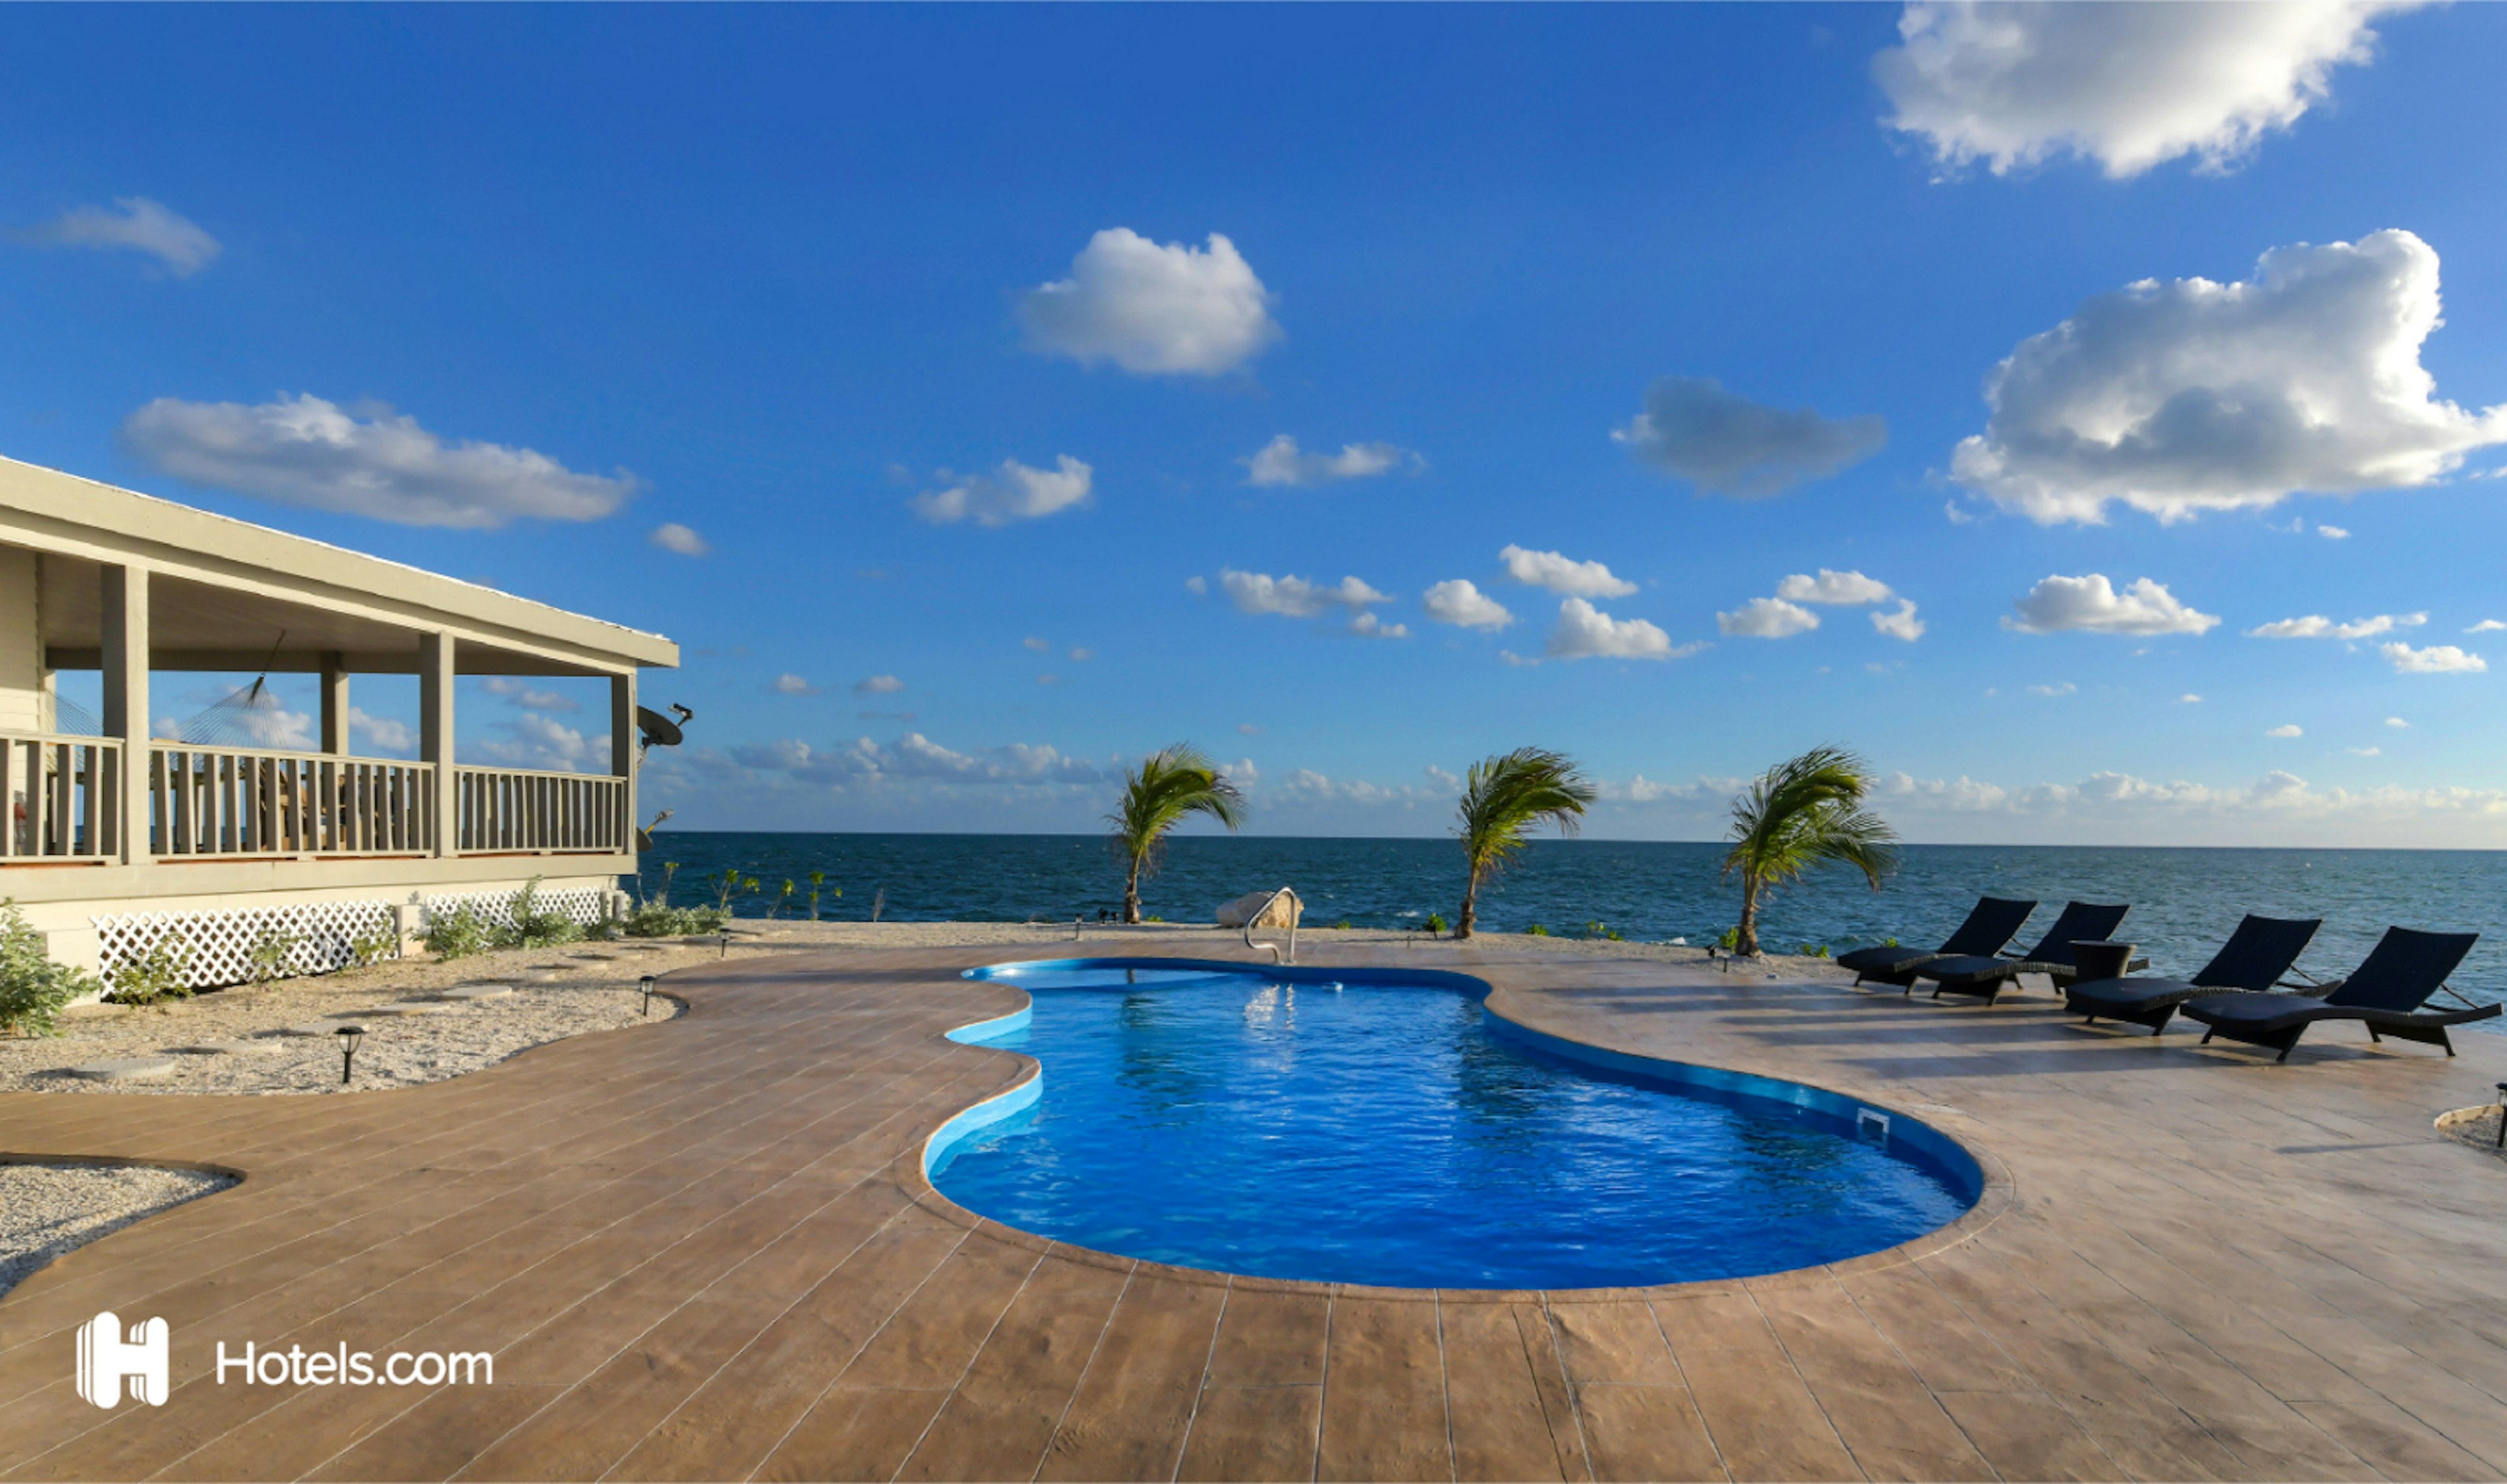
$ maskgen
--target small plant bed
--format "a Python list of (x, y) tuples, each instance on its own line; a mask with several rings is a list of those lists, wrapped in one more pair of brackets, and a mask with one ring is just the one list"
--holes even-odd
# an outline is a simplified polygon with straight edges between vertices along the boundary
[(210, 1172), (154, 1167), (28, 1162), (0, 1164), (0, 1296), (41, 1267), (68, 1251), (166, 1209), (234, 1185), (234, 1176)]
[(2459, 1109), (2440, 1116), (2436, 1121), (2437, 1131), (2448, 1138), (2507, 1161), (2507, 1151), (2499, 1148), (2501, 1110), (2496, 1104)]

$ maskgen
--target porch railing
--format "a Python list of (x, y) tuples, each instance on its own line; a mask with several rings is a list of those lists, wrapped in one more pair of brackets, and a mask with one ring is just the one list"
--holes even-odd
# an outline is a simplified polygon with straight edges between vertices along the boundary
[(215, 856), (395, 855), (434, 852), (434, 764), (267, 749), (154, 743), (150, 750), (153, 852), (164, 857)]
[(114, 740), (39, 733), (0, 733), (0, 861), (97, 860), (120, 855), (118, 824), (122, 745)]
[(454, 770), (457, 819), (455, 849), (461, 852), (540, 853), (582, 851), (619, 852), (628, 850), (627, 782), (616, 777), (529, 770), (458, 767)]

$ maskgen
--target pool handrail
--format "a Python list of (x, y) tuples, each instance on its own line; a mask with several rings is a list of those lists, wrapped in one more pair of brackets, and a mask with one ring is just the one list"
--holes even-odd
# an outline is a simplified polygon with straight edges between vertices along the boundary
[[(1249, 951), (1258, 946), (1273, 951), (1275, 963), (1295, 964), (1295, 944), (1298, 921), (1303, 905), (1290, 887), (1284, 886), (1273, 892), (1247, 918), (1243, 926), (1243, 939)], [(1284, 959), (1278, 944), (1267, 942), (1257, 945), (1253, 938), (1254, 929), (1272, 906), (1284, 895), (1289, 896), (1292, 904), (1290, 914), (1288, 948)]]

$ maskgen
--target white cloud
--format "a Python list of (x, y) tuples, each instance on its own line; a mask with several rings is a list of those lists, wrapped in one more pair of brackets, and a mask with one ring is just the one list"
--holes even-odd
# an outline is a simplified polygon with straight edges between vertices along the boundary
[(1616, 577), (1602, 561), (1575, 561), (1557, 551), (1540, 552), (1509, 544), (1498, 554), (1510, 578), (1521, 584), (1543, 588), (1561, 596), (1590, 598), (1627, 597), (1639, 591), (1637, 584)]
[(2485, 672), (2488, 667), (2484, 658), (2452, 645), (2433, 645), (2417, 649), (2402, 642), (2390, 642), (2380, 646), (2380, 652), (2398, 673)]
[(574, 698), (566, 694), (535, 688), (523, 678), (511, 676), (487, 676), (481, 682), (481, 689), (516, 706), (546, 711), (579, 711), (582, 705)]
[(2084, 576), (2048, 576), (2014, 603), (2020, 617), (2003, 619), (2003, 627), (2028, 633), (2078, 631), (2124, 634), (2203, 633), (2222, 621), (2216, 616), (2199, 613), (2173, 597), (2165, 587), (2148, 578), (2137, 579), (2119, 594), (2102, 573)]
[(2348, 749), (2352, 754), (2363, 757), (2376, 757), (2381, 755), (2381, 749), (2374, 745), (2362, 747), (2353, 747)]
[(2438, 255), (2410, 232), (2382, 231), (2351, 243), (2278, 248), (2265, 254), (2252, 280), (2223, 285), (2206, 279), (2146, 280), (2086, 302), (2069, 321), (2021, 343), (1987, 378), (1988, 428), (1957, 445), (1950, 470), (1957, 481), (2043, 524), (2103, 522), (2106, 504), (2118, 500), (2171, 523), (2209, 510), (2267, 507), (2297, 491), (2344, 492), (2429, 485), (2457, 468), (2467, 451), (2507, 441), (2507, 406), (2475, 413), (2434, 398), (2434, 380), (2418, 361), (2422, 342), (2440, 324)]
[(653, 530), (647, 539), (655, 547), (688, 557), (702, 557), (709, 554), (710, 546), (699, 533), (683, 524), (666, 523)]
[(2029, 694), (2045, 697), (2060, 697), (2076, 694), (2078, 689), (2075, 683), (2066, 681), (2055, 685), (2034, 684), (2025, 687)]
[(1084, 647), (1073, 647), (1067, 652), (1067, 656), (1071, 661), (1083, 663), (1093, 660), (1095, 656), (1093, 651)]
[(1568, 597), (1561, 603), (1558, 624), (1545, 642), (1544, 653), (1554, 659), (1607, 658), (1659, 660), (1683, 658), (1703, 647), (1700, 643), (1674, 647), (1663, 630), (1642, 619), (1615, 620), (1580, 597)]
[(1779, 583), (1775, 597), (1789, 601), (1835, 605), (1856, 605), (1883, 602), (1895, 596), (1889, 586), (1856, 571), (1839, 572), (1821, 567), (1815, 579), (1807, 574), (1789, 575)]
[(1956, 500), (1945, 501), (1944, 510), (1946, 519), (1951, 525), (1962, 525), (1975, 524), (1976, 517), (1963, 508)]
[(494, 529), (517, 518), (589, 522), (613, 514), (637, 489), (637, 481), (622, 471), (613, 478), (578, 473), (534, 451), (467, 441), (453, 446), (388, 407), (367, 405), (348, 412), (317, 396), (282, 394), (273, 402), (253, 406), (160, 398), (135, 411), (122, 425), (121, 439), (132, 454), (184, 483), (407, 525)]
[(1924, 139), (1942, 166), (1954, 169), (1981, 161), (1997, 175), (2065, 154), (2096, 161), (2110, 178), (2123, 179), (2190, 154), (2204, 172), (2226, 171), (2327, 96), (2333, 67), (2369, 61), (2377, 39), (2367, 25), (2379, 14), (2403, 5), (2356, 0), (2352, 3), (2154, 5), (1909, 3), (1900, 19), (1901, 46), (1878, 54), (1871, 70), (1896, 109), (1887, 125)]
[(2398, 729), (2408, 729), (2411, 724), (2403, 718), (2396, 716), (2386, 718), (2384, 724), (2387, 728)]
[(1779, 639), (1818, 628), (1821, 622), (1818, 616), (1805, 608), (1779, 597), (1754, 597), (1734, 611), (1717, 613), (1718, 628), (1725, 635)]
[(1259, 735), (1263, 729), (1256, 724), (1249, 723), (1240, 723), (1236, 729), (1239, 734), (1249, 736)]
[(2316, 528), (2319, 535), (2325, 539), (2347, 540), (2351, 533), (2347, 528), (2319, 524)]
[(2507, 622), (2491, 619), (2485, 619), (2462, 631), (2468, 634), (2502, 631), (2507, 629)]
[(2270, 729), (2266, 734), (2269, 738), (2281, 739), (2295, 739), (2304, 735), (2301, 727), (2295, 724), (2286, 724)]
[(134, 249), (155, 257), (173, 276), (186, 277), (205, 267), (221, 253), (221, 243), (196, 223), (150, 199), (132, 197), (115, 199), (114, 209), (92, 206), (75, 207), (47, 223), (13, 235), (32, 245)]
[(1424, 594), (1423, 604), (1428, 615), (1434, 621), (1462, 627), (1495, 630), (1514, 623), (1514, 616), (1499, 602), (1480, 592), (1473, 583), (1466, 579), (1453, 579), (1433, 584)]
[(1208, 589), (1207, 579), (1196, 573), (1186, 579), (1184, 585), (1187, 591), (1196, 596), (1206, 596)]
[(610, 740), (606, 734), (590, 736), (533, 711), (526, 711), (513, 722), (496, 724), (508, 734), (505, 738), (483, 740), (476, 743), (481, 753), (493, 762), (507, 766), (561, 771), (608, 771)]
[(772, 683), (772, 689), (778, 694), (789, 696), (813, 696), (820, 693), (820, 689), (796, 673), (785, 672), (779, 675)]
[(1035, 652), (1047, 652), (1051, 647), (1050, 642), (1039, 636), (1030, 636), (1022, 640), (1023, 647)]
[(1242, 460), (1249, 468), (1248, 484), (1258, 487), (1292, 487), (1383, 475), (1406, 464), (1414, 470), (1425, 463), (1419, 456), (1388, 443), (1346, 444), (1337, 454), (1302, 453), (1292, 436), (1281, 433), (1253, 456)]
[(419, 745), (416, 729), (405, 722), (392, 718), (375, 716), (352, 705), (349, 709), (348, 721), (352, 731), (366, 738), (369, 745), (396, 755), (414, 754)]
[(1916, 617), (1916, 604), (1910, 599), (1901, 599), (1899, 608), (1891, 612), (1874, 611), (1868, 616), (1875, 630), (1883, 635), (1908, 642), (1918, 641), (1926, 631), (1927, 625)]
[(2345, 624), (2337, 624), (2323, 616), (2313, 615), (2271, 622), (2246, 632), (2247, 636), (2273, 638), (2330, 638), (2355, 640), (2386, 633), (2398, 629), (2423, 626), (2429, 618), (2426, 612), (2400, 615), (2378, 615), (2357, 619)]
[(1325, 586), (1294, 576), (1278, 577), (1224, 568), (1220, 574), (1221, 586), (1241, 612), (1257, 615), (1270, 614), (1301, 618), (1318, 616), (1336, 606), (1356, 613), (1367, 606), (1392, 600), (1389, 595), (1377, 591), (1356, 576), (1345, 576), (1338, 585)]
[(2179, 697), (2180, 704), (2201, 704), (2204, 698), (2198, 694), (2187, 693)]
[(1356, 636), (1394, 639), (1407, 638), (1411, 634), (1404, 624), (1385, 624), (1372, 611), (1361, 611), (1353, 614), (1347, 627), (1347, 632)]
[(868, 677), (855, 683), (853, 688), (854, 694), (862, 696), (874, 696), (899, 693), (907, 687), (895, 675), (882, 674)]
[(1884, 419), (1869, 415), (1830, 420), (1808, 407), (1790, 412), (1755, 403), (1727, 391), (1714, 379), (1662, 378), (1647, 388), (1642, 413), (1612, 436), (1651, 465), (1690, 482), (1699, 491), (1752, 498), (1777, 494), (1806, 481), (1831, 477), (1876, 452), (1887, 442)]
[(990, 528), (1027, 520), (1043, 518), (1085, 502), (1091, 493), (1093, 473), (1091, 466), (1068, 454), (1060, 455), (1052, 471), (1026, 465), (1014, 458), (1005, 459), (991, 473), (958, 477), (943, 471), (944, 488), (916, 495), (909, 504), (921, 518), (933, 524), (952, 524), (970, 519)]
[(1105, 359), (1135, 375), (1175, 374), (1218, 375), (1248, 363), (1282, 336), (1270, 312), (1271, 295), (1227, 237), (1212, 233), (1204, 249), (1178, 242), (1162, 246), (1123, 227), (1097, 233), (1074, 259), (1071, 278), (1045, 284), (1023, 295), (1017, 310), (1032, 350), (1072, 357), (1087, 365)]

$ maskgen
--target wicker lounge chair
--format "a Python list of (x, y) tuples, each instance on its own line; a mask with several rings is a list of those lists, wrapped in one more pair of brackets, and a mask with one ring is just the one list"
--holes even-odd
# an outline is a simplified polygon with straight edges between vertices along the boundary
[[(2267, 992), (2283, 985), (2295, 962), (2320, 925), (2321, 920), (2278, 920), (2247, 915), (2210, 962), (2189, 979), (2127, 977), (2068, 986), (2067, 1010), (2087, 1015), (2089, 1024), (2104, 1019), (2148, 1026), (2159, 1035), (2185, 1002), (2223, 991)], [(2311, 984), (2285, 986), (2302, 992), (2321, 987)]]
[(2129, 911), (2129, 906), (2068, 902), (2053, 927), (2036, 946), (2021, 957), (1958, 956), (1934, 959), (1915, 967), (1915, 977), (1936, 981), (1935, 999), (1944, 992), (1984, 997), (1989, 1005), (2024, 972), (2041, 972), (2068, 977), (2075, 967), (2072, 947), (2076, 942), (2108, 940)]
[(2001, 951), (2035, 910), (2036, 902), (1982, 896), (1959, 927), (1936, 950), (1890, 946), (1860, 949), (1836, 956), (1836, 964), (1857, 973), (1856, 983), (1876, 982), (1906, 988), (1913, 983), (1913, 968), (1931, 959), (1957, 955), (1992, 955)]
[[(2435, 933), (2391, 926), (2358, 970), (2317, 997), (2296, 993), (2235, 994), (2199, 997), (2185, 1004), (2184, 1014), (2206, 1025), (2205, 1045), (2216, 1035), (2279, 1051), (2276, 1060), (2284, 1063), (2308, 1027), (2322, 1021), (2347, 1020), (2365, 1023), (2373, 1041), (2390, 1037), (2437, 1045), (2454, 1055), (2447, 1028), (2499, 1016), (2505, 1006), (2476, 1003), (2444, 983), (2478, 940), (2478, 933)], [(2426, 1001), (2441, 992), (2452, 996), (2464, 1008), (2425, 1010)]]

